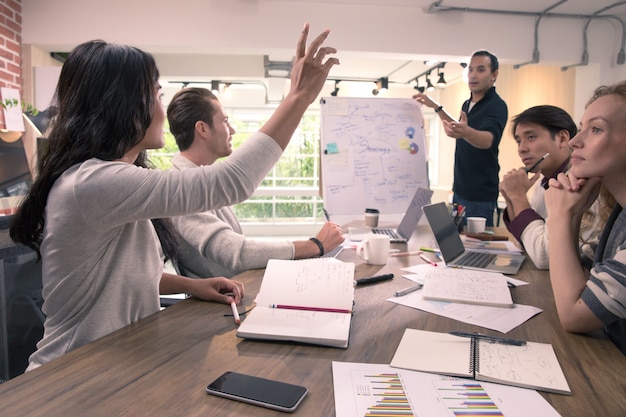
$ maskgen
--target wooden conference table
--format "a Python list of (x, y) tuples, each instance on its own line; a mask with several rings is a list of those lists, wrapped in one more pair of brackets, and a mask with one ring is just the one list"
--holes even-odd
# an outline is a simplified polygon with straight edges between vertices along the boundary
[[(355, 314), (348, 349), (329, 348), (287, 343), (254, 341), (237, 338), (233, 318), (223, 316), (230, 312), (230, 306), (188, 299), (68, 354), (55, 361), (0, 385), (0, 414), (4, 416), (223, 416), (274, 416), (282, 413), (205, 394), (205, 386), (224, 371), (235, 371), (307, 386), (310, 392), (295, 414), (302, 416), (335, 416), (331, 360), (389, 364), (406, 327), (445, 332), (455, 330), (499, 334), (492, 331), (385, 301), (396, 290), (409, 286), (411, 282), (402, 278), (400, 268), (421, 262), (419, 257), (391, 257), (384, 267), (364, 264), (352, 250), (344, 250), (338, 258), (356, 263), (356, 276), (361, 277), (390, 272), (397, 274), (393, 280), (355, 288)], [(510, 337), (552, 344), (572, 390), (572, 396), (541, 393), (562, 416), (624, 416), (626, 408), (625, 391), (626, 359), (612, 343), (605, 338), (570, 334), (562, 330), (554, 305), (548, 272), (536, 270), (527, 259), (516, 277), (531, 284), (512, 289), (514, 302), (538, 306), (544, 311), (508, 333)], [(251, 270), (238, 276), (246, 285), (244, 304), (250, 305), (260, 286), (263, 270)], [(413, 250), (432, 241), (428, 227), (420, 226), (409, 244), (393, 245), (402, 250)]]

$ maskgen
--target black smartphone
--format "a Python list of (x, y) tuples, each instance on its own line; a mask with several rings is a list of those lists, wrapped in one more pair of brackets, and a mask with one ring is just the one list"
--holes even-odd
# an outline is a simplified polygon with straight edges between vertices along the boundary
[(308, 391), (306, 387), (234, 372), (226, 372), (209, 384), (206, 389), (207, 393), (264, 407), (286, 412), (294, 412)]

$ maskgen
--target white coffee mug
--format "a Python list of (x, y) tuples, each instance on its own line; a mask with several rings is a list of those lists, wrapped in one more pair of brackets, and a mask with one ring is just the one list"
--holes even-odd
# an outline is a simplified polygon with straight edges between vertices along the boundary
[(468, 217), (467, 220), (467, 232), (470, 233), (483, 233), (485, 230), (486, 223), (486, 219), (481, 217)]
[(373, 234), (366, 237), (363, 241), (359, 243), (356, 249), (357, 255), (364, 259), (368, 264), (375, 265), (385, 265), (387, 262), (390, 250), (390, 236)]

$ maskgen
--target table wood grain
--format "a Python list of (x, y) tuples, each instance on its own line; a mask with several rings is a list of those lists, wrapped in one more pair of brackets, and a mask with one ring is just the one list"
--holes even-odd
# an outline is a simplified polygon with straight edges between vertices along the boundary
[[(355, 288), (355, 310), (351, 327), (350, 346), (346, 349), (321, 347), (290, 343), (254, 341), (237, 338), (235, 325), (228, 306), (194, 299), (186, 300), (67, 354), (61, 358), (0, 385), (0, 414), (4, 416), (71, 416), (78, 415), (101, 416), (283, 416), (283, 413), (208, 395), (205, 391), (206, 385), (225, 371), (235, 371), (307, 386), (310, 392), (295, 414), (302, 416), (335, 416), (331, 361), (389, 363), (406, 328), (440, 331), (479, 331), (490, 335), (499, 333), (385, 301), (396, 291), (411, 284), (402, 277), (400, 268), (421, 262), (418, 256), (390, 258), (386, 266), (368, 266), (350, 250), (344, 250), (340, 256), (342, 260), (356, 262), (356, 277), (392, 272), (397, 276), (393, 280)], [(541, 393), (562, 416), (626, 416), (625, 383), (626, 359), (613, 344), (602, 335), (576, 335), (563, 331), (558, 320), (547, 271), (537, 271), (527, 259), (516, 277), (531, 284), (512, 289), (514, 302), (542, 307), (543, 312), (508, 333), (509, 337), (552, 344), (572, 391), (572, 396)], [(244, 303), (249, 307), (260, 286), (263, 270), (251, 270), (236, 277), (247, 285)], [(393, 245), (403, 251), (416, 249), (432, 239), (421, 225), (409, 244)]]

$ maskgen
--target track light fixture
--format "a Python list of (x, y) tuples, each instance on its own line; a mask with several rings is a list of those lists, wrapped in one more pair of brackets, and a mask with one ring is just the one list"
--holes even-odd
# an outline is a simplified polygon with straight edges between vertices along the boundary
[(376, 82), (376, 86), (377, 87), (372, 90), (372, 94), (375, 96), (379, 94), (380, 91), (389, 89), (388, 88), (388, 78), (386, 77), (381, 77), (383, 78), (379, 78)]
[(438, 70), (439, 78), (437, 82), (436, 83), (436, 87), (441, 89), (446, 87), (447, 84), (444, 77), (444, 73), (443, 72), (439, 72), (439, 68)]
[(426, 90), (427, 92), (431, 92), (435, 90), (435, 88), (431, 81), (430, 80), (429, 75), (430, 77), (430, 71), (429, 71), (426, 76), (426, 81), (427, 85), (426, 86)]
[(214, 95), (218, 95), (219, 93), (219, 81), (211, 81), (211, 90)]
[(419, 78), (416, 78), (416, 86), (415, 84), (414, 89), (418, 91), (419, 93), (423, 93), (425, 91), (425, 87), (423, 86), (419, 86)]
[[(441, 71), (445, 66), (447, 62), (440, 62), (435, 65), (427, 69), (421, 73), (409, 80), (407, 84), (414, 80), (417, 82), (414, 89), (420, 92), (426, 91), (431, 92), (435, 90), (435, 86), (431, 81), (430, 78), (432, 71), (436, 69), (437, 71), (438, 78), (436, 82), (436, 86), (439, 88), (445, 88), (447, 85), (444, 75)], [(426, 87), (419, 86), (419, 78), (424, 76), (426, 83)]]
[(335, 80), (335, 86), (334, 90), (330, 93), (332, 97), (333, 96), (337, 96), (340, 89), (339, 89), (338, 85), (340, 82), (340, 80)]

